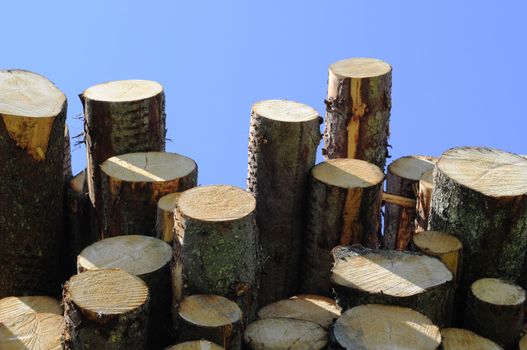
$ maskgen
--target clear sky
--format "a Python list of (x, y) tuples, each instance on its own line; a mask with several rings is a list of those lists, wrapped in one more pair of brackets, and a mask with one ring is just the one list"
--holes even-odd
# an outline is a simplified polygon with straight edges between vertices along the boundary
[[(245, 187), (249, 122), (251, 105), (258, 100), (279, 98), (295, 100), (313, 106), (323, 117), (328, 67), (332, 62), (349, 57), (373, 57), (385, 60), (393, 66), (392, 106), (390, 143), (393, 158), (413, 154), (439, 155), (450, 147), (466, 145), (485, 145), (527, 155), (526, 93), (527, 84), (527, 3), (520, 1), (277, 1), (273, 0), (259, 1), (19, 1), (2, 2), (0, 67), (27, 69), (46, 75), (68, 96), (68, 121), (72, 134), (82, 133), (82, 121), (73, 118), (82, 112), (78, 94), (91, 85), (111, 80), (128, 79), (152, 79), (164, 85), (166, 94), (168, 150), (192, 157), (199, 165), (199, 182), (203, 184), (222, 183)], [(73, 150), (74, 173), (85, 167), (84, 148)]]

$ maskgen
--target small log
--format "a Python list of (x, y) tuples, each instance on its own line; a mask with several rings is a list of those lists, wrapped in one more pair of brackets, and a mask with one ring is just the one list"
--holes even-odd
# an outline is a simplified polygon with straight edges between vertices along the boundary
[(480, 336), (475, 333), (468, 330), (457, 328), (445, 328), (440, 330), (443, 339), (442, 344), (442, 349), (445, 350), (503, 350), (503, 348), (494, 342), (486, 338)]
[(192, 341), (181, 343), (165, 349), (167, 350), (225, 350), (225, 349), (218, 345), (208, 341), (204, 340), (200, 340), (196, 341)]
[(378, 236), (380, 228), (381, 188), (384, 176), (381, 170), (376, 166), (361, 160), (351, 159), (332, 159), (321, 163), (314, 167), (311, 173), (311, 182), (306, 233), (306, 243), (304, 259), (303, 284), (302, 288), (304, 292), (321, 294), (327, 296), (331, 295), (330, 272), (333, 262), (330, 251), (336, 246), (358, 243), (378, 248)]
[(452, 235), (443, 232), (433, 231), (423, 231), (413, 237), (412, 241), (417, 250), (424, 254), (436, 257), (442, 261), (451, 272), (456, 281), (461, 270), (462, 260), (462, 245), (458, 238)]
[(473, 283), (470, 289), (464, 323), (466, 328), (471, 330), (501, 345), (506, 349), (516, 349), (522, 330), (524, 311), (525, 293), (524, 289), (514, 284), (503, 280), (492, 278), (482, 278)]
[(213, 294), (226, 297), (237, 302), (243, 312), (244, 320), (251, 320), (255, 317), (257, 290), (257, 274), (260, 264), (260, 254), (257, 242), (257, 231), (255, 223), (255, 212), (256, 202), (253, 196), (248, 192), (236, 187), (219, 185), (220, 186), (205, 186), (193, 188), (181, 193), (178, 199), (175, 215), (175, 235), (179, 238), (174, 240), (175, 262), (172, 270), (174, 294), (177, 302), (183, 292), (185, 295), (200, 294)]
[(90, 270), (99, 269), (108, 269), (117, 268), (125, 271), (142, 279), (149, 288), (151, 316), (148, 335), (150, 348), (160, 348), (171, 343), (173, 330), (170, 326), (171, 322), (172, 291), (171, 286), (170, 263), (172, 256), (172, 249), (170, 245), (156, 238), (139, 235), (129, 235), (109, 238), (97, 242), (84, 249), (78, 256), (77, 265), (79, 273)]
[(283, 318), (269, 318), (267, 319), (261, 319), (249, 324), (244, 333), (244, 342), (249, 349), (256, 350), (317, 350), (324, 349), (328, 342), (327, 333), (321, 326), (313, 322), (302, 320)]
[(291, 101), (281, 100), (266, 100), (254, 104), (252, 108), (249, 142), (248, 170), (247, 189), (256, 197), (256, 217), (263, 257), (262, 272), (259, 277), (259, 305), (264, 305), (291, 296), (298, 292), (302, 249), (302, 239), (305, 221), (308, 175), (315, 162), (317, 148), (320, 141), (320, 120), (316, 110), (306, 105)]
[[(424, 172), (432, 170), (438, 158), (427, 156), (406, 156), (396, 160), (389, 165), (386, 178), (386, 192), (415, 200), (416, 200), (418, 191), (419, 181)], [(410, 242), (415, 230), (416, 208), (416, 203), (409, 208), (388, 202), (385, 204), (384, 227), (384, 233), (383, 248), (390, 249), (405, 250)]]
[(177, 324), (179, 341), (198, 340), (203, 339), (211, 341), (217, 344), (221, 344), (226, 350), (241, 350), (242, 346), (242, 312), (237, 304), (224, 297), (213, 295), (191, 295), (183, 299), (179, 306)]
[(332, 282), (339, 306), (346, 310), (352, 307), (363, 304), (382, 304), (402, 306), (411, 308), (424, 314), (440, 326), (450, 325), (453, 311), (453, 275), (440, 260), (417, 253), (379, 250), (373, 250), (357, 246), (337, 247), (333, 250), (335, 264), (332, 270)]
[(178, 192), (168, 194), (160, 198), (157, 205), (156, 228), (156, 237), (163, 240), (168, 243), (172, 243), (174, 239), (174, 214), (176, 206), (176, 201), (179, 194)]
[(266, 305), (257, 312), (260, 319), (273, 318), (287, 318), (298, 319), (317, 323), (325, 329), (328, 329), (341, 314), (341, 309), (336, 304), (334, 300), (323, 296), (313, 295), (300, 295)]
[(144, 282), (139, 278), (119, 269), (100, 269), (87, 271), (74, 276), (64, 285), (63, 298), (65, 322), (64, 338), (66, 350), (73, 349), (143, 350), (147, 349), (147, 333), (149, 309), (149, 297), (148, 288)]
[(183, 191), (195, 186), (197, 181), (197, 165), (193, 160), (175, 153), (161, 152), (139, 152), (115, 156), (108, 159), (100, 166), (102, 179), (101, 185), (102, 197), (102, 221), (103, 237), (110, 237), (119, 235), (136, 234), (155, 236), (155, 226), (158, 200), (164, 195), (174, 192)]
[(425, 316), (416, 311), (403, 307), (371, 304), (358, 306), (346, 311), (336, 322), (333, 331), (333, 336), (337, 344), (336, 349), (395, 349), (418, 350), (430, 350), (439, 348), (441, 340), (440, 329)]
[(430, 205), (432, 197), (433, 185), (433, 170), (429, 170), (422, 175), (419, 181), (418, 191), (417, 195), (416, 208), (415, 233), (417, 233), (428, 230), (428, 224), (430, 209)]

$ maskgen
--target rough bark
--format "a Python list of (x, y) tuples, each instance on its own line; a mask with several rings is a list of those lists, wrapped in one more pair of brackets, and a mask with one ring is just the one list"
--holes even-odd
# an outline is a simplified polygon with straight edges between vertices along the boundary
[(174, 215), (176, 204), (176, 200), (180, 193), (170, 193), (160, 198), (157, 205), (156, 228), (156, 237), (163, 240), (168, 243), (172, 244), (174, 237)]
[(64, 165), (63, 169), (64, 179), (65, 182), (69, 181), (72, 177), (71, 151), (70, 140), (69, 129), (67, 125), (65, 123), (64, 136)]
[(443, 339), (442, 344), (442, 350), (503, 350), (503, 348), (489, 339), (482, 337), (468, 330), (456, 328), (445, 328), (440, 330)]
[(435, 231), (423, 231), (413, 237), (413, 243), (417, 250), (424, 254), (436, 257), (441, 260), (453, 275), (455, 281), (458, 280), (462, 264), (462, 244), (456, 237), (446, 233)]

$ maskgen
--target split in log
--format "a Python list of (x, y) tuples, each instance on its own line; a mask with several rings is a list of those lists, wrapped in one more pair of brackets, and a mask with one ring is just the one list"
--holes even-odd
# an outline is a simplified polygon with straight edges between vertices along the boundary
[(172, 243), (174, 239), (174, 214), (176, 206), (176, 200), (180, 193), (177, 192), (168, 194), (160, 198), (157, 205), (156, 230), (156, 237), (163, 240), (168, 243)]
[(225, 349), (218, 345), (208, 341), (204, 340), (199, 340), (197, 341), (191, 341), (178, 344), (170, 347), (165, 350), (225, 350)]
[(332, 272), (332, 282), (339, 306), (346, 310), (354, 306), (365, 304), (382, 304), (402, 306), (411, 308), (424, 314), (440, 326), (450, 325), (453, 305), (453, 275), (439, 259), (417, 253), (380, 250), (372, 250), (358, 246), (346, 247), (337, 247), (332, 251), (335, 263)]
[(489, 339), (482, 337), (468, 330), (456, 328), (445, 328), (440, 330), (443, 338), (442, 345), (442, 350), (503, 350), (503, 348)]
[(522, 330), (524, 312), (525, 292), (521, 287), (506, 281), (492, 278), (484, 278), (476, 281), (471, 286), (466, 310), (464, 323), (467, 329), (472, 330), (480, 335), (488, 338), (501, 345), (506, 349), (516, 349)]
[[(174, 240), (175, 262), (172, 271), (175, 303), (181, 299), (182, 293), (186, 295), (199, 294), (213, 294), (226, 297), (237, 302), (243, 313), (244, 321), (253, 319), (256, 311), (257, 273), (260, 263), (254, 212), (256, 205), (254, 197), (249, 193), (237, 187), (219, 185), (192, 188), (180, 194), (175, 214), (175, 234), (178, 238)], [(181, 245), (178, 237), (182, 238)]]
[(389, 120), (391, 105), (391, 66), (380, 60), (369, 58), (353, 58), (334, 63), (329, 67), (328, 92), (326, 102), (326, 121), (324, 135), (324, 148), (323, 153), (328, 158), (352, 158), (364, 160), (374, 164), (383, 170), (388, 154)]
[(227, 350), (240, 350), (242, 347), (242, 312), (237, 304), (223, 297), (214, 295), (194, 295), (183, 298), (179, 306), (177, 324), (179, 341), (183, 341), (205, 339), (221, 345)]
[(269, 318), (267, 319), (261, 319), (249, 324), (244, 333), (244, 341), (248, 348), (254, 350), (317, 350), (324, 349), (328, 342), (327, 333), (321, 326), (313, 322), (302, 320), (283, 318)]
[(144, 282), (139, 278), (119, 269), (101, 269), (87, 271), (73, 276), (64, 286), (63, 296), (65, 323), (64, 339), (66, 349), (98, 349), (119, 350), (123, 349), (136, 350), (147, 350), (147, 333), (149, 309), (149, 297), (148, 288)]
[(439, 258), (451, 272), (456, 281), (461, 270), (462, 261), (462, 245), (458, 238), (452, 235), (446, 233), (435, 231), (423, 231), (413, 237), (413, 243), (421, 253)]
[[(417, 197), (419, 181), (423, 173), (433, 169), (438, 158), (427, 156), (408, 156), (397, 159), (388, 166), (386, 178), (386, 192), (411, 199), (415, 201)], [(410, 208), (387, 202), (385, 205), (383, 249), (390, 249), (405, 250), (410, 242), (415, 230), (416, 208), (416, 202)]]
[(62, 274), (60, 250), (64, 229), (64, 132), (67, 106), (66, 97), (46, 78), (31, 72), (20, 70), (1, 70), (0, 75), (0, 222), (1, 230), (0, 245), (0, 296), (38, 294), (59, 294)]
[(365, 161), (354, 159), (331, 159), (317, 165), (312, 169), (306, 235), (306, 242), (302, 288), (304, 292), (331, 296), (330, 272), (333, 262), (331, 255), (331, 251), (335, 246), (359, 243), (369, 246), (378, 247), (378, 236), (380, 228), (381, 188), (384, 175), (378, 167)]
[(416, 224), (415, 232), (417, 233), (428, 230), (428, 224), (430, 209), (433, 187), (433, 170), (429, 170), (422, 175), (419, 181), (416, 206), (416, 215), (415, 226)]
[(308, 175), (315, 162), (317, 148), (320, 141), (320, 119), (316, 110), (306, 105), (286, 100), (266, 100), (254, 104), (252, 108), (249, 144), (247, 189), (256, 197), (256, 218), (262, 250), (262, 270), (259, 283), (258, 304), (263, 305), (289, 297), (298, 292), (301, 261), (300, 257), (303, 249), (302, 237), (305, 226), (305, 213), (307, 194)]
[(366, 350), (389, 349), (422, 350), (430, 350), (439, 348), (441, 337), (439, 329), (425, 316), (416, 311), (404, 307), (370, 304), (355, 307), (345, 312), (336, 322), (333, 329), (333, 336), (340, 349), (362, 349)]
[(98, 208), (102, 210), (103, 236), (108, 237), (119, 235), (136, 234), (155, 236), (155, 226), (158, 200), (164, 195), (174, 192), (183, 191), (195, 186), (197, 181), (197, 165), (193, 160), (175, 153), (161, 152), (140, 152), (115, 156), (108, 159), (101, 166), (101, 177), (102, 205)]

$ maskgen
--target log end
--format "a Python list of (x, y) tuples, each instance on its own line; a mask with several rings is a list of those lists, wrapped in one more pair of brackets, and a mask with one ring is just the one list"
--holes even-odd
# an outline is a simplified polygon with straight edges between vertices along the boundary
[(224, 350), (224, 348), (216, 344), (209, 341), (203, 340), (196, 340), (198, 341), (193, 341), (185, 342), (166, 348), (166, 350)]
[(143, 100), (153, 97), (163, 92), (163, 88), (162, 85), (154, 81), (144, 80), (122, 80), (118, 81), (113, 81), (95, 85), (87, 89), (83, 92), (82, 97), (90, 100), (110, 102), (127, 102)]
[(388, 171), (393, 174), (400, 178), (409, 180), (414, 181), (419, 181), (421, 177), (424, 173), (433, 169), (438, 158), (431, 156), (427, 156), (413, 155), (399, 158), (392, 162), (388, 167)]
[(347, 189), (354, 188), (364, 188), (377, 185), (384, 179), (384, 175), (380, 168), (372, 164), (362, 160), (354, 159), (329, 159), (315, 166), (312, 171), (312, 175), (316, 180), (329, 185)]
[(457, 328), (445, 328), (440, 330), (443, 338), (442, 345), (442, 350), (502, 350), (503, 348), (489, 339), (480, 336), (475, 333), (468, 330)]
[(524, 289), (512, 283), (502, 280), (494, 278), (483, 278), (474, 282), (471, 286), (471, 292), (474, 297), (488, 304), (500, 306), (515, 306), (522, 305), (525, 301), (526, 295)]
[(306, 122), (318, 119), (318, 112), (313, 108), (304, 104), (292, 101), (284, 100), (264, 100), (254, 104), (252, 108), (253, 115), (281, 122)]
[(229, 326), (242, 321), (242, 312), (236, 303), (224, 297), (216, 295), (191, 295), (183, 299), (179, 305), (178, 316), (189, 324), (198, 327), (209, 328), (213, 328)]
[(391, 73), (392, 68), (389, 64), (381, 60), (372, 58), (351, 58), (336, 62), (330, 65), (329, 71), (337, 76), (345, 78), (352, 78), (356, 79), (376, 77), (382, 76)]

